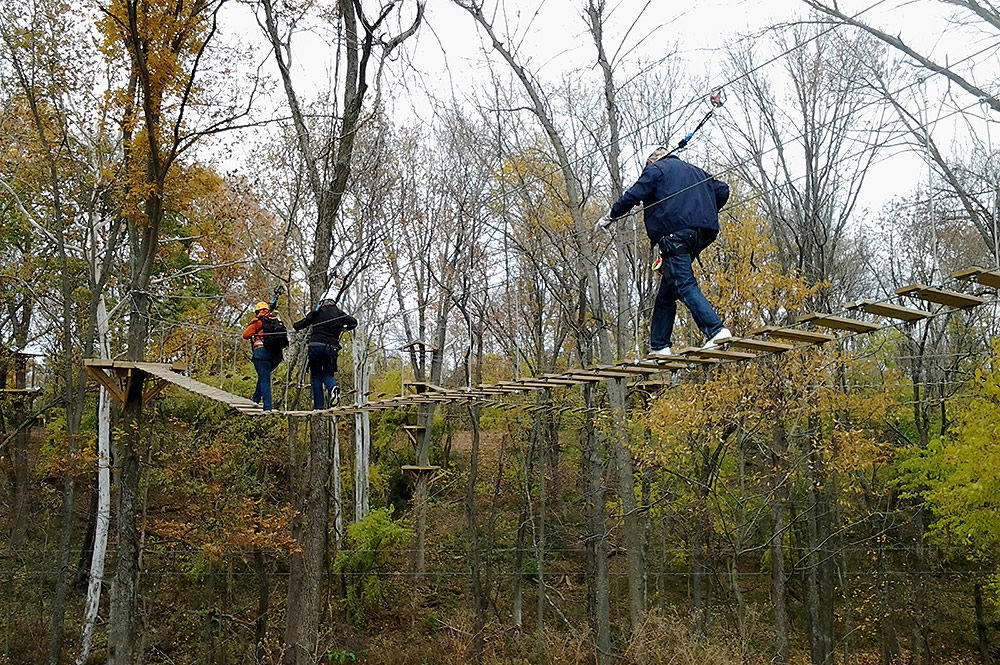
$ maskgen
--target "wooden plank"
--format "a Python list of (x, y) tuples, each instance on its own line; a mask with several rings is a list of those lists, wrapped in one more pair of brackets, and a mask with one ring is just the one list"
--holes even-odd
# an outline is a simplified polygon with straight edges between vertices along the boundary
[[(673, 349), (673, 355), (666, 359), (667, 362), (681, 362), (708, 365), (718, 364), (719, 360), (712, 358), (705, 358), (689, 355), (696, 351), (700, 351), (703, 347), (681, 347)], [(651, 360), (656, 357), (647, 357), (646, 360)]]
[(584, 381), (570, 377), (565, 374), (545, 374), (532, 378), (544, 383), (550, 383), (565, 386), (574, 386), (583, 383)]
[(848, 306), (848, 309), (860, 309), (865, 312), (879, 316), (910, 322), (921, 320), (929, 317), (932, 315), (925, 310), (896, 305), (887, 302), (868, 300), (863, 300)]
[(796, 348), (792, 344), (749, 338), (732, 338), (726, 343), (730, 348), (745, 349), (752, 351), (778, 353), (784, 352)]
[(896, 290), (897, 294), (920, 299), (932, 303), (944, 305), (958, 309), (962, 309), (984, 304), (986, 300), (978, 297), (941, 289), (927, 287), (920, 284), (913, 284)]
[(436, 465), (428, 465), (424, 466), (420, 465), (403, 465), (399, 468), (404, 472), (419, 473), (426, 473), (439, 471), (441, 467)]
[(641, 367), (658, 370), (659, 371), (669, 371), (683, 369), (687, 369), (691, 366), (682, 359), (678, 359), (681, 361), (677, 362), (666, 360), (658, 362), (650, 360), (645, 360), (632, 364), (637, 367)]
[(820, 344), (837, 339), (836, 335), (815, 331), (803, 330), (796, 328), (782, 328), (768, 327), (755, 332), (754, 334), (763, 334), (780, 339), (785, 339), (797, 342), (816, 344)]
[(597, 376), (603, 379), (615, 379), (630, 378), (633, 374), (611, 365), (594, 365), (584, 369), (583, 374)]
[(974, 281), (985, 286), (996, 289), (1000, 289), (1000, 272), (983, 268), (979, 266), (973, 266), (968, 268), (952, 273), (951, 277), (965, 281)]
[(757, 357), (757, 354), (740, 351), (735, 351), (725, 350), (718, 347), (704, 349), (697, 349), (685, 352), (685, 357), (694, 357), (739, 361), (752, 359)]
[(580, 369), (578, 370), (569, 370), (563, 375), (583, 383), (596, 383), (601, 381), (602, 377), (585, 370)]
[(609, 365), (600, 365), (594, 366), (594, 369), (604, 371), (623, 372), (627, 374), (644, 376), (660, 370), (634, 364), (622, 363)]
[(809, 313), (798, 318), (797, 321), (809, 323), (813, 325), (831, 329), (842, 330), (861, 333), (870, 332), (880, 329), (879, 325), (854, 319), (827, 314), (815, 313)]

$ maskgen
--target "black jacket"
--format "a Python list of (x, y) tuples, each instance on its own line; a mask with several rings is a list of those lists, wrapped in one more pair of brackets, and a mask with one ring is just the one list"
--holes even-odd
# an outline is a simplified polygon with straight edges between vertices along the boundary
[(292, 325), (296, 331), (310, 326), (309, 342), (328, 344), (340, 349), (340, 336), (343, 331), (352, 330), (357, 326), (357, 320), (344, 312), (335, 305), (326, 305), (310, 312), (307, 316)]
[(701, 169), (685, 162), (674, 156), (669, 156), (646, 166), (637, 182), (612, 206), (609, 214), (611, 218), (622, 217), (631, 209), (640, 203), (644, 204), (644, 221), (648, 237), (655, 245), (663, 235), (687, 228), (703, 228), (719, 232), (718, 212), (728, 199), (730, 191), (726, 183), (713, 178)]

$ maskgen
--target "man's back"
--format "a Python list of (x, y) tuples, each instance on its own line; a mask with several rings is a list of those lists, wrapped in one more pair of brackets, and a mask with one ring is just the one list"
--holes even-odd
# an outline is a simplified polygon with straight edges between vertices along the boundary
[(647, 233), (654, 243), (667, 234), (685, 228), (701, 228), (719, 231), (718, 212), (728, 199), (729, 187), (724, 182), (714, 179), (704, 171), (673, 156), (669, 156), (646, 166), (637, 182), (613, 205), (609, 213), (612, 218), (624, 216), (631, 208), (640, 203), (644, 204), (644, 221)]
[(344, 312), (335, 305), (326, 305), (312, 311), (303, 319), (294, 323), (294, 329), (299, 330), (310, 326), (309, 343), (317, 343), (328, 344), (339, 348), (339, 341), (341, 333), (346, 330), (351, 330), (357, 326), (357, 320)]

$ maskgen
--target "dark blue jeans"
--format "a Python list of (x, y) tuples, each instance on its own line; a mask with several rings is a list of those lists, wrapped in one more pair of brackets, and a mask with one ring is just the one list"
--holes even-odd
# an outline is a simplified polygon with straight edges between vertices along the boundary
[(308, 362), (311, 379), (313, 402), (313, 409), (326, 409), (326, 397), (338, 384), (336, 378), (338, 348), (327, 344), (311, 342), (308, 345)]
[(257, 385), (252, 400), (259, 403), (263, 401), (263, 411), (272, 411), (272, 395), (271, 376), (274, 369), (280, 364), (282, 357), (271, 353), (266, 349), (261, 347), (253, 349), (252, 361), (257, 374)]
[(672, 332), (677, 310), (676, 301), (681, 299), (691, 312), (697, 326), (708, 339), (723, 329), (723, 324), (712, 306), (701, 292), (694, 275), (692, 267), (693, 258), (715, 237), (708, 238), (695, 229), (682, 229), (660, 239), (659, 246), (663, 256), (661, 279), (653, 310), (651, 324), (651, 348), (655, 350), (671, 345)]

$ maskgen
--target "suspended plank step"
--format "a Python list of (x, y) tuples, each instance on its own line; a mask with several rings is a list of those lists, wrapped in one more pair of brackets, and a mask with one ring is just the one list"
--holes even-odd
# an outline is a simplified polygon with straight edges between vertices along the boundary
[(879, 316), (910, 322), (922, 320), (931, 316), (930, 312), (920, 309), (897, 305), (880, 301), (865, 300), (849, 305), (848, 309), (855, 310), (859, 309), (865, 312)]
[(761, 335), (803, 343), (814, 344), (821, 344), (838, 339), (835, 335), (816, 331), (787, 327), (776, 327), (770, 326), (753, 331), (752, 334)]
[(984, 304), (986, 300), (982, 298), (941, 289), (928, 287), (921, 284), (914, 284), (895, 290), (896, 294), (920, 299), (929, 302), (959, 309), (972, 307)]
[(736, 361), (757, 358), (757, 354), (740, 351), (726, 350), (719, 347), (696, 349), (685, 352), (685, 359), (689, 357)]
[(403, 472), (416, 474), (429, 473), (434, 473), (440, 470), (441, 467), (436, 465), (402, 465), (400, 468)]
[(709, 365), (718, 364), (719, 360), (715, 358), (710, 358), (691, 355), (695, 352), (701, 350), (701, 347), (679, 347), (673, 349), (673, 355), (666, 357), (658, 357), (648, 356), (644, 358), (644, 362), (660, 360), (667, 362), (677, 363), (678, 362), (690, 364)]
[(633, 363), (622, 363), (621, 367), (629, 366), (645, 368), (663, 372), (684, 369), (688, 369), (690, 364), (683, 361), (677, 362), (664, 358), (662, 362), (657, 362), (650, 360), (645, 360)]
[(977, 266), (973, 266), (955, 272), (951, 274), (952, 277), (964, 281), (972, 281), (994, 289), (1000, 289), (1000, 271), (990, 270)]
[(831, 329), (842, 330), (859, 333), (871, 332), (880, 329), (879, 325), (863, 321), (828, 314), (814, 313), (809, 313), (795, 319), (800, 322)]
[(637, 375), (644, 376), (662, 371), (659, 367), (649, 367), (645, 365), (626, 363), (620, 363), (609, 365), (597, 365), (594, 369), (618, 372), (624, 372), (631, 375)]
[(751, 338), (732, 338), (724, 342), (728, 348), (745, 349), (752, 351), (771, 353), (781, 353), (795, 348), (794, 345), (785, 343)]
[(543, 383), (552, 383), (552, 384), (568, 386), (578, 385), (584, 382), (573, 378), (564, 374), (556, 374), (544, 374), (536, 377), (532, 377), (532, 380), (537, 380)]

